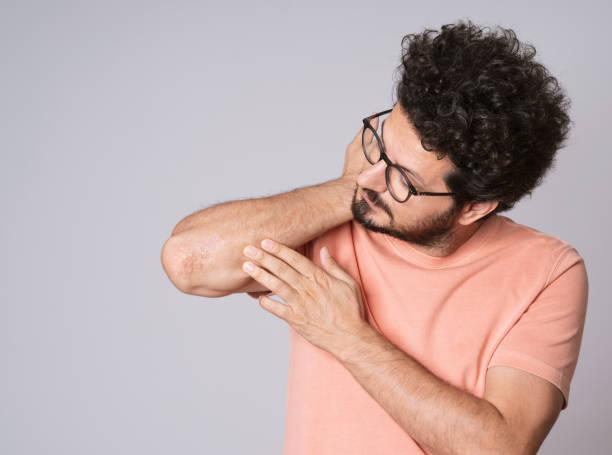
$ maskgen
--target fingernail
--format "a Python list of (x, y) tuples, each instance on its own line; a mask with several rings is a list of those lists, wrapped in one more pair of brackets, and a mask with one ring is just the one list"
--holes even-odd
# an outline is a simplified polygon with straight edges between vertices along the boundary
[(259, 250), (256, 248), (250, 245), (244, 249), (244, 253), (247, 257), (254, 258), (258, 258), (259, 256)]
[(330, 256), (328, 248), (325, 245), (322, 249), (322, 256), (325, 258), (329, 258)]
[(263, 248), (264, 248), (271, 251), (275, 248), (276, 243), (273, 241), (269, 239), (264, 239), (261, 244)]

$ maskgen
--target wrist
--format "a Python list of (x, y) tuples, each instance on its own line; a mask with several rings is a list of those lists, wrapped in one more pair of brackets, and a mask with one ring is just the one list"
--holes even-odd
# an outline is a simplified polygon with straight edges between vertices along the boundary
[(373, 346), (381, 345), (382, 341), (381, 338), (387, 340), (368, 323), (364, 321), (364, 322), (360, 329), (352, 333), (350, 337), (345, 337), (341, 346), (335, 353), (335, 355), (340, 362), (344, 364), (354, 363), (365, 356), (371, 351)]

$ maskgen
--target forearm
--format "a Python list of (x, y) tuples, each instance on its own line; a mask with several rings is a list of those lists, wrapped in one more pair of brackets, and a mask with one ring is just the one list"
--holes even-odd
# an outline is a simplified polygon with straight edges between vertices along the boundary
[(491, 403), (461, 390), (447, 383), (433, 374), (413, 358), (398, 348), (378, 332), (371, 328), (365, 330), (363, 336), (351, 341), (336, 356), (364, 388), (415, 441), (432, 453), (437, 455), (456, 454), (488, 454), (511, 453), (512, 439), (502, 415)]
[(241, 270), (242, 250), (247, 244), (257, 245), (266, 236), (293, 248), (301, 246), (319, 235), (353, 218), (350, 206), (355, 185), (354, 180), (339, 178), (322, 184), (305, 187), (268, 197), (227, 202), (204, 209), (182, 220), (175, 229), (171, 238), (167, 241), (162, 253), (162, 260), (167, 273), (175, 283), (180, 282), (183, 288), (199, 287), (224, 292), (239, 288), (252, 279)]

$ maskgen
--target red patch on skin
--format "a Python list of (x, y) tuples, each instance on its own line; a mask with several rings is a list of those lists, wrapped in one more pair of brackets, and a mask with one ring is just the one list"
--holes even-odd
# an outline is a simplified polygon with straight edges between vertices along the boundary
[(207, 239), (200, 240), (195, 243), (189, 243), (189, 239), (186, 239), (185, 243), (177, 248), (174, 259), (171, 263), (178, 264), (179, 270), (176, 270), (176, 274), (180, 276), (186, 277), (190, 275), (195, 271), (200, 270), (204, 267), (209, 259), (222, 248), (225, 242), (219, 234), (211, 234)]

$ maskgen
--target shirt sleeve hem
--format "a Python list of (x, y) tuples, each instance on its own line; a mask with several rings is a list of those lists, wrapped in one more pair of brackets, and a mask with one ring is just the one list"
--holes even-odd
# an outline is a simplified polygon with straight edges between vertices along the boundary
[(517, 368), (526, 371), (550, 382), (558, 388), (562, 392), (564, 399), (562, 410), (568, 407), (569, 390), (570, 384), (566, 377), (558, 370), (546, 363), (530, 356), (516, 351), (505, 350), (500, 352), (496, 352), (492, 358), (487, 368), (494, 366), (507, 366)]

